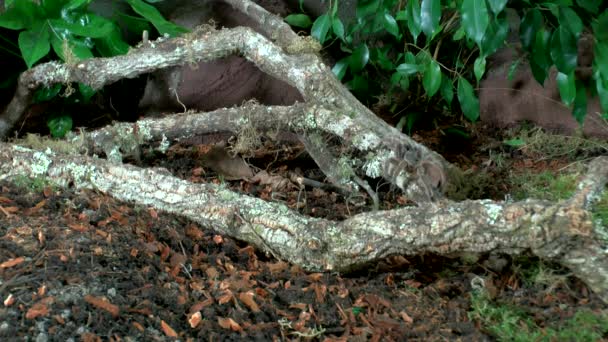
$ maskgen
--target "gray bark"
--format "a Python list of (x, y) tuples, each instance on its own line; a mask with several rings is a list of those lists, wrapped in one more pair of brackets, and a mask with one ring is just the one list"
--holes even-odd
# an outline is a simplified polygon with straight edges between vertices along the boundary
[[(578, 191), (570, 200), (558, 203), (530, 200), (515, 203), (484, 201), (451, 202), (442, 198), (441, 191), (455, 169), (441, 157), (386, 124), (356, 100), (333, 76), (305, 39), (297, 36), (275, 17), (268, 16), (255, 4), (230, 0), (236, 8), (266, 22), (277, 45), (250, 29), (200, 30), (178, 39), (153, 42), (124, 56), (105, 59), (90, 59), (70, 66), (47, 62), (22, 74), (16, 96), (0, 118), (0, 135), (4, 136), (29, 104), (32, 92), (39, 87), (60, 83), (84, 82), (96, 89), (125, 77), (130, 77), (160, 69), (240, 53), (265, 72), (296, 87), (306, 102), (286, 107), (266, 107), (251, 105), (205, 113), (177, 115), (161, 119), (145, 119), (133, 124), (119, 124), (71, 137), (61, 152), (48, 148), (35, 150), (12, 144), (0, 143), (0, 180), (17, 176), (42, 177), (60, 186), (74, 185), (79, 188), (95, 189), (119, 199), (182, 215), (232, 237), (248, 242), (269, 253), (313, 271), (329, 270), (345, 272), (394, 254), (419, 254), (430, 252), (445, 255), (464, 253), (500, 252), (515, 254), (527, 251), (567, 266), (608, 303), (608, 256), (604, 241), (599, 241), (588, 209), (604, 189), (608, 175), (608, 158), (599, 158), (590, 165), (589, 175), (581, 183)], [(212, 184), (192, 184), (172, 176), (165, 170), (139, 168), (121, 163), (122, 157), (146, 143), (162, 149), (170, 142), (194, 135), (224, 131), (234, 132), (251, 123), (260, 131), (280, 128), (303, 136), (310, 153), (324, 172), (338, 184), (353, 185), (363, 177), (382, 177), (402, 189), (418, 206), (360, 214), (340, 222), (302, 216), (284, 205), (246, 196)], [(338, 137), (343, 146), (331, 146), (319, 138), (325, 135)], [(108, 160), (88, 156), (86, 152), (106, 155)], [(348, 169), (335, 170), (335, 165), (347, 165)], [(337, 151), (345, 153), (338, 162)]]

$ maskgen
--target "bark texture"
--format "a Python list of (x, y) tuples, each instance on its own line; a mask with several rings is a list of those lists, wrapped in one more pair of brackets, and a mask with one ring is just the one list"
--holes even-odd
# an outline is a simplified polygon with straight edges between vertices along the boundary
[(529, 251), (542, 258), (563, 264), (590, 286), (604, 301), (608, 302), (608, 254), (603, 241), (599, 241), (588, 209), (603, 190), (608, 178), (608, 157), (601, 157), (591, 163), (587, 177), (580, 183), (578, 192), (568, 201), (557, 203), (532, 200), (511, 203), (486, 200), (457, 202), (442, 201), (387, 211), (378, 211), (356, 215), (342, 222), (337, 222), (302, 216), (282, 204), (269, 202), (233, 192), (220, 185), (208, 184), (192, 184), (172, 176), (164, 169), (143, 169), (129, 165), (114, 164), (106, 160), (78, 155), (58, 155), (51, 151), (41, 152), (0, 142), (0, 179), (22, 176), (43, 177), (61, 186), (72, 184), (78, 188), (94, 189), (108, 194), (118, 199), (156, 208), (163, 211), (182, 215), (201, 224), (212, 227), (219, 232), (252, 244), (278, 258), (300, 265), (307, 270), (347, 272), (391, 255), (400, 254), (414, 255), (430, 252), (448, 256), (463, 253), (499, 252), (513, 254)]
[[(182, 215), (233, 237), (250, 243), (267, 252), (312, 271), (327, 270), (346, 272), (394, 254), (419, 254), (429, 252), (447, 255), (469, 252), (477, 253), (494, 251), (515, 254), (527, 251), (567, 266), (608, 303), (608, 253), (604, 241), (600, 241), (588, 210), (604, 189), (608, 176), (608, 158), (599, 158), (590, 164), (589, 175), (579, 184), (579, 190), (570, 200), (559, 203), (530, 200), (515, 203), (483, 201), (451, 202), (442, 198), (442, 191), (457, 170), (441, 157), (380, 120), (346, 90), (316, 54), (318, 44), (294, 34), (278, 17), (270, 15), (257, 5), (245, 0), (227, 0), (237, 9), (247, 14), (267, 30), (266, 37), (248, 28), (215, 30), (203, 27), (181, 38), (153, 42), (124, 56), (105, 59), (90, 59), (70, 66), (47, 62), (22, 74), (17, 93), (7, 110), (0, 116), (0, 136), (4, 137), (29, 104), (33, 91), (39, 87), (60, 83), (83, 82), (97, 89), (121, 79), (168, 68), (240, 54), (266, 73), (289, 84), (299, 92), (304, 102), (288, 106), (266, 107), (253, 104), (203, 113), (186, 113), (169, 117), (145, 119), (133, 124), (118, 123), (96, 131), (71, 136), (61, 151), (50, 148), (35, 150), (14, 144), (0, 143), (0, 180), (17, 176), (42, 177), (58, 185), (98, 190), (120, 199)], [(301, 138), (308, 151), (328, 178), (343, 187), (362, 187), (371, 192), (363, 177), (383, 177), (401, 189), (418, 206), (360, 214), (342, 222), (305, 217), (283, 205), (245, 196), (213, 184), (193, 184), (174, 177), (165, 169), (143, 169), (121, 163), (124, 155), (134, 153), (145, 143), (163, 151), (173, 141), (207, 133), (234, 132), (251, 127), (261, 131), (286, 130)], [(328, 144), (327, 135), (340, 142), (339, 146)], [(105, 155), (106, 160), (90, 154)]]

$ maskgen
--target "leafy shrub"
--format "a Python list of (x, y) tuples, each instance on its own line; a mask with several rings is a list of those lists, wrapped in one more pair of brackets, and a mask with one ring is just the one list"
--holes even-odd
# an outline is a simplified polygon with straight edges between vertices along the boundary
[[(479, 103), (474, 90), (485, 73), (487, 58), (504, 47), (513, 28), (507, 15), (507, 0), (406, 0), (358, 0), (355, 19), (345, 24), (339, 16), (339, 0), (333, 0), (328, 11), (313, 21), (304, 14), (287, 16), (286, 21), (295, 26), (310, 28), (313, 36), (327, 46), (337, 43), (345, 56), (334, 65), (333, 72), (357, 95), (384, 92), (400, 89), (416, 95), (415, 102), (423, 93), (428, 101), (439, 95), (449, 107), (456, 95), (464, 116), (473, 122), (479, 117)], [(553, 65), (558, 69), (557, 80), (562, 101), (573, 109), (573, 116), (582, 123), (586, 113), (587, 90), (599, 96), (604, 112), (608, 111), (608, 13), (600, 8), (601, 2), (593, 0), (575, 0), (541, 1), (523, 0), (510, 2), (508, 7), (519, 15), (519, 39), (524, 52), (523, 60), (528, 62), (536, 80), (542, 85)], [(593, 33), (595, 47), (592, 78), (595, 83), (588, 87), (576, 78), (577, 58), (577, 42), (583, 32)], [(521, 61), (517, 60), (510, 69), (514, 70)], [(381, 83), (390, 83), (389, 90)], [(583, 23), (592, 23), (587, 28)]]
[[(16, 45), (9, 39), (3, 37), (2, 49), (10, 51), (14, 55), (20, 55), (29, 69), (44, 58), (53, 59), (57, 57), (66, 63), (71, 64), (96, 56), (108, 57), (128, 53), (129, 46), (123, 38), (121, 29), (116, 23), (93, 12), (88, 7), (92, 0), (41, 0), (37, 1), (25, 0), (6, 0), (5, 10), (0, 16), (0, 27), (19, 32)], [(125, 0), (135, 12), (142, 17), (123, 21), (127, 29), (141, 32), (150, 23), (162, 34), (174, 36), (182, 33), (186, 30), (165, 20), (155, 8), (141, 0)], [(64, 115), (53, 115), (48, 124), (53, 136), (62, 136), (71, 129), (71, 117)], [(35, 101), (46, 101), (55, 97), (61, 91), (61, 84), (48, 89), (42, 89), (35, 95)], [(80, 100), (88, 101), (95, 92), (85, 84), (78, 84)], [(9, 78), (14, 82), (16, 77)], [(13, 51), (17, 47), (19, 51)]]

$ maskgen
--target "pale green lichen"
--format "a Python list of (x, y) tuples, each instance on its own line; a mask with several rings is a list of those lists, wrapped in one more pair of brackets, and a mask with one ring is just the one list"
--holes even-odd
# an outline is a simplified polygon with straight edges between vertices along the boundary
[(166, 153), (170, 146), (171, 145), (165, 134), (163, 132), (161, 141), (158, 148), (158, 150), (162, 153)]
[(339, 158), (337, 167), (338, 167), (337, 173), (341, 180), (343, 181), (347, 181), (352, 177), (356, 174), (355, 173), (353, 169), (354, 163), (352, 159), (347, 156), (343, 156)]
[(378, 138), (375, 134), (369, 133), (364, 133), (366, 134), (357, 135), (353, 140), (354, 145), (358, 147), (359, 149), (364, 151), (373, 149), (374, 148), (380, 144), (380, 142)]
[(31, 176), (35, 177), (43, 175), (47, 173), (48, 169), (52, 162), (52, 160), (48, 157), (47, 153), (52, 154), (49, 148), (46, 152), (34, 152), (31, 165), (31, 172), (32, 172)]
[(78, 187), (87, 186), (90, 182), (90, 176), (94, 168), (93, 166), (85, 165), (72, 164), (70, 167), (70, 171), (74, 180), (74, 184)]
[(377, 178), (382, 176), (383, 170), (383, 163), (390, 157), (390, 153), (385, 151), (385, 152), (376, 154), (372, 153), (367, 153), (366, 160), (363, 166), (366, 175), (372, 178)]
[(502, 206), (491, 203), (491, 201), (483, 201), (483, 205), (485, 206), (489, 219), (488, 223), (493, 224), (495, 224), (499, 217), (501, 216), (503, 208)]
[(340, 120), (335, 120), (330, 122), (327, 126), (327, 130), (331, 131), (332, 132), (338, 136), (343, 137), (345, 131), (347, 127), (347, 125)]
[(314, 113), (312, 112), (308, 112), (303, 118), (303, 123), (306, 129), (315, 129), (317, 128), (316, 117)]

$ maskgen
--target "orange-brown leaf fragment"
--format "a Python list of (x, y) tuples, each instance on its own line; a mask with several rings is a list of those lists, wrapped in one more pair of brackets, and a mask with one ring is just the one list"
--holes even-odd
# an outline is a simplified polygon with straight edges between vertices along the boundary
[(236, 322), (231, 318), (226, 318), (218, 317), (218, 323), (221, 327), (225, 329), (229, 329), (233, 331), (242, 331), (242, 327)]
[(92, 305), (97, 308), (101, 309), (110, 313), (113, 317), (117, 317), (119, 315), (120, 311), (119, 307), (101, 298), (95, 297), (90, 295), (86, 295), (84, 298), (86, 302)]
[(68, 224), (68, 228), (69, 227), (73, 230), (79, 232), (84, 232), (88, 231), (88, 227), (82, 224)]
[(0, 268), (8, 268), (13, 267), (22, 263), (25, 261), (24, 257), (19, 257), (11, 259), (10, 259), (4, 262), (0, 263)]
[(48, 304), (52, 303), (54, 299), (53, 297), (46, 297), (35, 303), (26, 313), (26, 319), (34, 319), (38, 317), (45, 316), (49, 315), (49, 311)]
[(413, 318), (406, 313), (407, 312), (401, 311), (400, 310), (399, 314), (403, 321), (405, 321), (407, 323), (413, 323)]
[(202, 319), (202, 315), (200, 311), (198, 311), (193, 314), (189, 316), (188, 321), (191, 327), (192, 328), (196, 328), (200, 323)]
[(251, 311), (255, 312), (259, 312), (260, 310), (259, 306), (258, 305), (255, 301), (254, 299), (254, 295), (253, 291), (248, 291), (246, 292), (241, 292), (239, 295), (239, 300), (245, 304)]
[(166, 336), (170, 337), (174, 337), (174, 338), (178, 337), (176, 331), (163, 320), (161, 320), (161, 327)]

